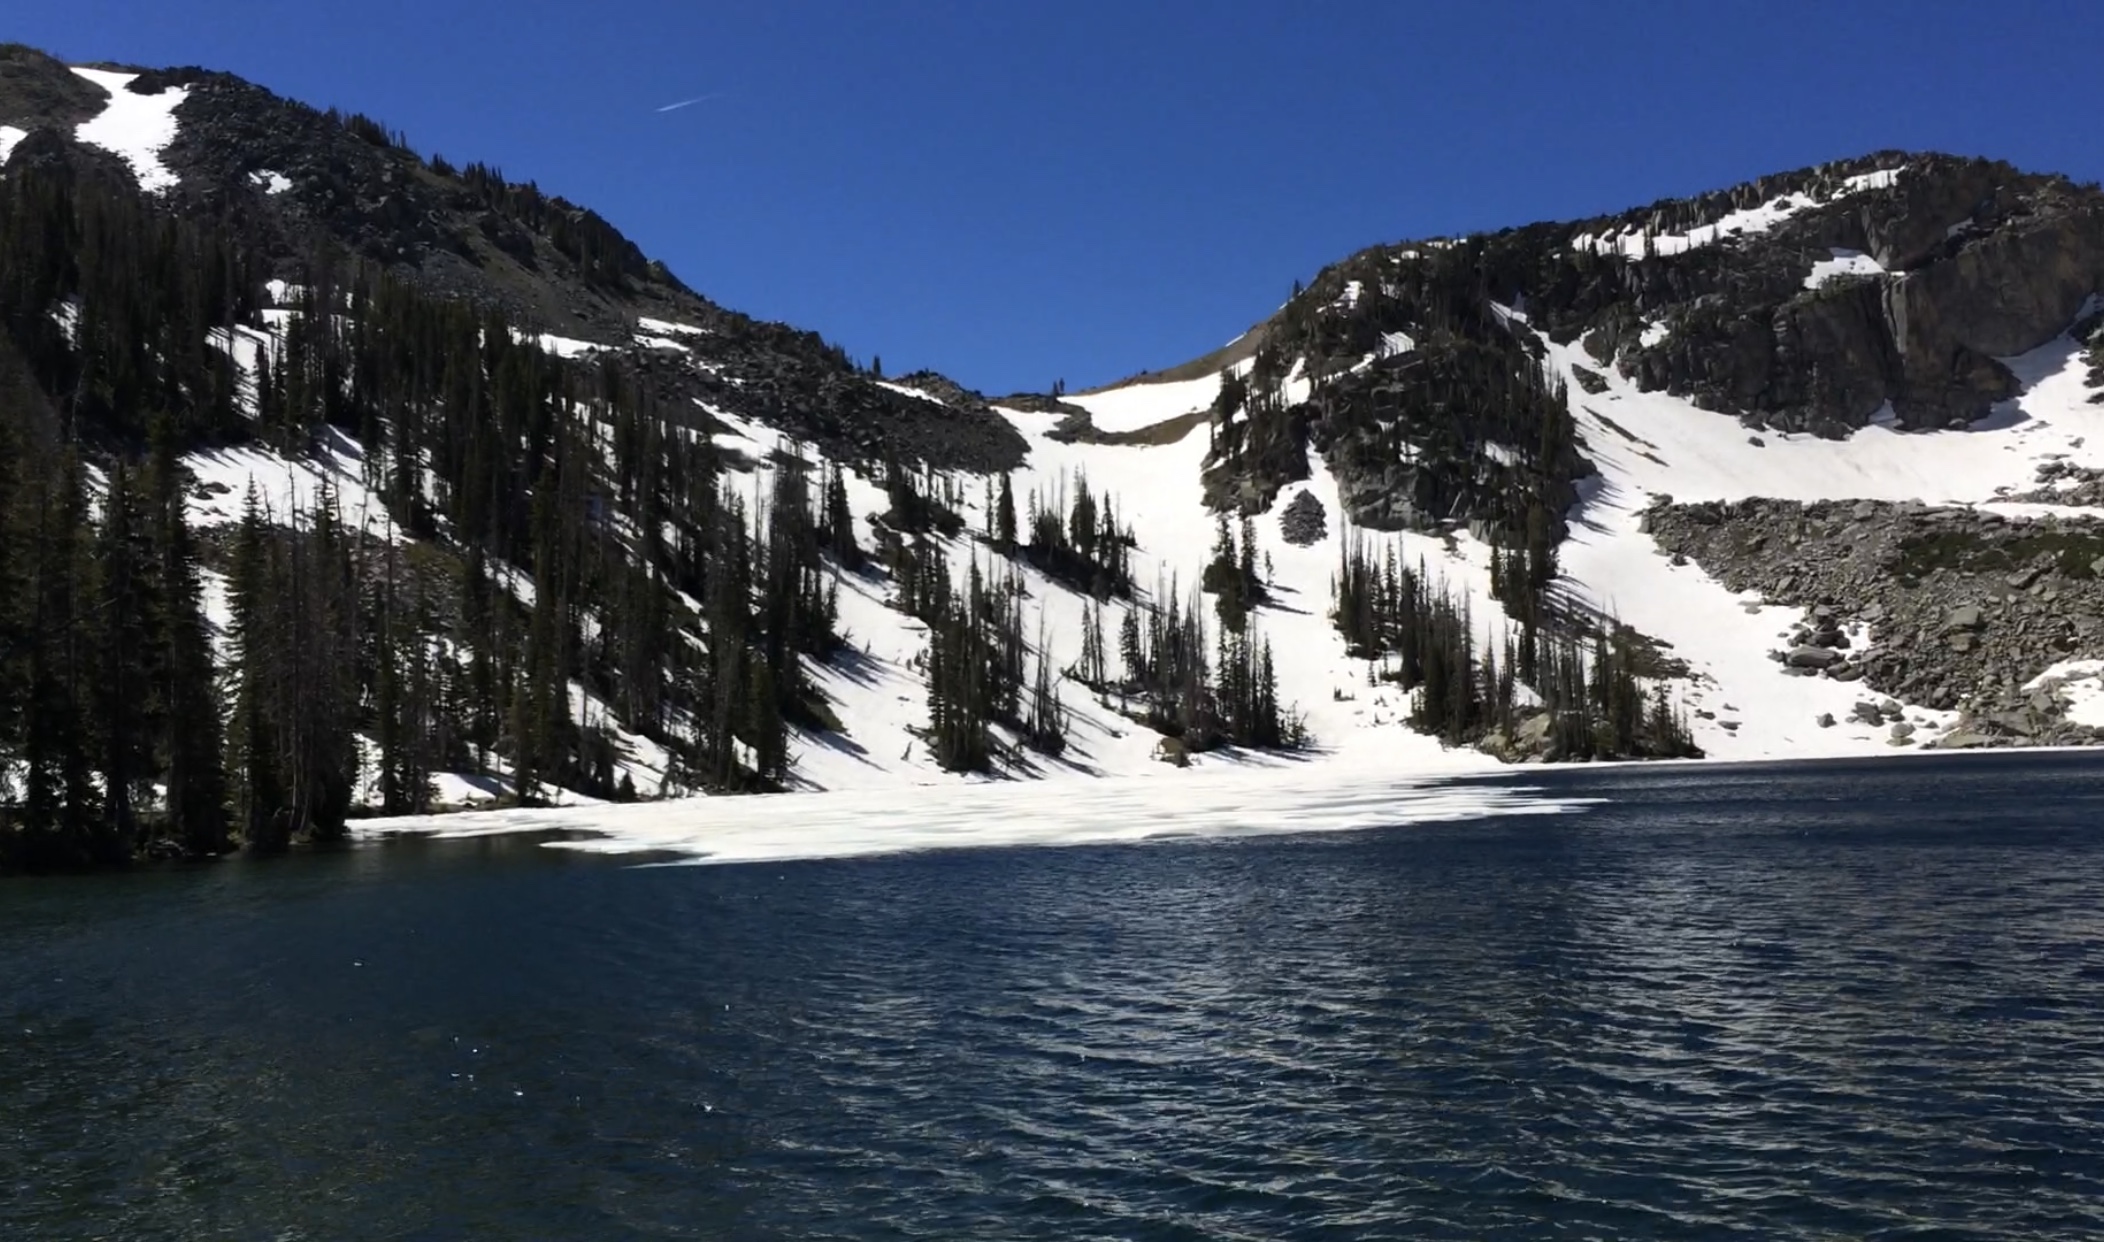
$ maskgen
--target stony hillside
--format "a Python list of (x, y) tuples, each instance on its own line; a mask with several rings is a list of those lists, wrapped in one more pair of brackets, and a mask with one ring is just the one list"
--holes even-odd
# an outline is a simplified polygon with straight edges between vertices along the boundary
[[(858, 790), (943, 780), (1260, 773), (1425, 771), (1505, 760), (1880, 753), (1896, 746), (2091, 742), (2104, 725), (2104, 636), (2094, 621), (2104, 460), (2104, 344), (2085, 353), (2104, 301), (2104, 196), (1979, 160), (1887, 153), (1604, 218), (1371, 248), (1324, 270), (1281, 311), (1218, 354), (1097, 392), (988, 399), (928, 372), (886, 381), (813, 334), (715, 307), (589, 211), (483, 168), (423, 154), (373, 120), (320, 112), (210, 71), (67, 66), (25, 48), (0, 48), (0, 479), (1, 594), (0, 813), (17, 855), (49, 860), (341, 833), (347, 817), (482, 803), (618, 800), (694, 792)], [(98, 697), (103, 682), (151, 687), (135, 720)], [(209, 657), (187, 655), (190, 614), (210, 637)]]

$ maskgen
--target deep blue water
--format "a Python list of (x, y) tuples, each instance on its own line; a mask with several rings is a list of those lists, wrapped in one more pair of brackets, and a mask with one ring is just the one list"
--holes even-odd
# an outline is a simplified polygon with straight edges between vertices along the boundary
[(0, 882), (0, 1237), (149, 1239), (760, 1238), (2104, 1238), (2104, 759), (2056, 756), (1753, 768), (1526, 773), (1525, 781), (1605, 799), (1582, 814), (1415, 826), (1336, 836), (995, 851), (730, 867), (648, 867), (509, 841), (393, 843), (322, 854), (121, 876)]

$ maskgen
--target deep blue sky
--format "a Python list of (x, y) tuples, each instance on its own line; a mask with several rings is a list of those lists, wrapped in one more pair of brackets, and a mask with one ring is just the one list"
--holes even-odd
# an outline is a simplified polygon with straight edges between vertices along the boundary
[[(955, 0), (951, 2), (378, 0), (323, 4), (216, 0), (13, 0), (0, 33), (71, 58), (222, 67), (305, 101), (365, 111), (406, 132), (419, 150), (484, 161), (597, 209), (705, 294), (737, 309), (815, 329), (894, 373), (929, 364), (988, 392), (1098, 383), (1209, 351), (1276, 307), (1295, 279), (1372, 242), (1593, 214), (1886, 146), (1994, 155), (2087, 180), (2104, 177), (2104, 124), (2097, 93), (2104, 5), (2036, 2), (1488, 3), (1238, 0)], [(659, 106), (712, 92), (716, 98), (667, 114)]]

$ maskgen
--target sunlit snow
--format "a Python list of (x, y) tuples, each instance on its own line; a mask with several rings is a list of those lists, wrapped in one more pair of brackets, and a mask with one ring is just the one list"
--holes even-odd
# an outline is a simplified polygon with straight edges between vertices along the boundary
[(0, 165), (5, 165), (17, 145), (28, 136), (27, 131), (11, 126), (0, 125)]
[(1861, 252), (1834, 247), (1830, 252), (1831, 258), (1816, 261), (1804, 284), (1806, 289), (1816, 289), (1837, 277), (1846, 276), (1882, 276), (1888, 273), (1873, 257)]
[(75, 133), (78, 141), (110, 151), (124, 159), (131, 168), (142, 190), (159, 194), (177, 185), (180, 179), (161, 162), (161, 154), (179, 132), (174, 110), (187, 98), (188, 88), (170, 87), (154, 95), (139, 95), (125, 88), (141, 75), (75, 67), (73, 72), (103, 88), (110, 96), (107, 106), (98, 116), (79, 125)]
[(457, 838), (526, 831), (569, 831), (590, 835), (551, 843), (577, 850), (612, 853), (667, 852), (710, 864), (855, 857), (955, 848), (1100, 845), (1171, 839), (1218, 839), (1332, 832), (1513, 814), (1562, 814), (1582, 811), (1590, 801), (1550, 796), (1535, 789), (1397, 775), (1340, 779), (1333, 773), (1305, 771), (1285, 776), (1243, 773), (1187, 782), (1102, 781), (1062, 788), (1055, 799), (1029, 784), (986, 784), (954, 787), (933, 798), (927, 789), (762, 798), (691, 799), (640, 805), (502, 811), (357, 822), (353, 830), (366, 837), (408, 832)]

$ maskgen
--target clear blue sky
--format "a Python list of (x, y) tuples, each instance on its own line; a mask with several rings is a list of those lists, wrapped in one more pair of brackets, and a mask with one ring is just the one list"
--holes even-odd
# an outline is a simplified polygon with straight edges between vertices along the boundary
[[(486, 161), (599, 210), (703, 293), (736, 309), (814, 329), (894, 373), (928, 364), (989, 392), (1094, 384), (1206, 352), (1273, 310), (1296, 279), (1373, 242), (1593, 214), (1884, 146), (1987, 154), (2089, 180), (2104, 177), (2104, 111), (2097, 96), (2104, 4), (2028, 2), (1509, 3), (1228, 0), (857, 2), (670, 0), (376, 0), (323, 4), (217, 0), (13, 0), (0, 33), (71, 58), (223, 67), (298, 99), (365, 111), (406, 132), (421, 151)], [(715, 97), (672, 113), (658, 107), (702, 94)]]

